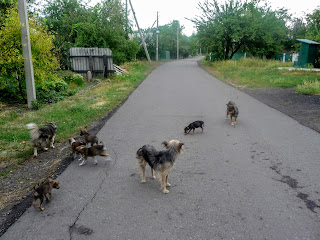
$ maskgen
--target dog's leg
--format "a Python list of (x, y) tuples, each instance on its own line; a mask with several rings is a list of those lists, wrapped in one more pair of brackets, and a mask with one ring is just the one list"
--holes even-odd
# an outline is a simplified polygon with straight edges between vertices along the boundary
[(145, 183), (146, 181), (145, 175), (146, 163), (147, 165), (146, 161), (140, 159), (138, 160), (139, 162), (140, 167), (142, 174), (142, 178), (141, 183)]
[(166, 186), (169, 187), (172, 185), (169, 183), (168, 182), (168, 174), (166, 177)]
[[(52, 199), (52, 195), (51, 191), (49, 192), (44, 196), (46, 196), (46, 200), (49, 201)], [(46, 195), (49, 194), (49, 197)]]
[(39, 210), (40, 209), (42, 211), (44, 211), (44, 207), (43, 209), (42, 205), (44, 198), (41, 194), (40, 196)]
[(34, 150), (34, 157), (37, 157), (37, 147), (35, 147)]
[(203, 127), (201, 125), (202, 132), (200, 133), (203, 133)]
[(156, 178), (154, 174), (154, 170), (155, 169), (151, 168), (151, 178), (154, 179)]
[(97, 165), (98, 163), (96, 158), (94, 156), (93, 158), (94, 164)]
[(231, 124), (233, 127), (234, 124), (233, 117), (231, 115)]
[(194, 134), (195, 128), (193, 128), (193, 130), (192, 134)]
[(88, 157), (84, 157), (83, 161), (78, 165), (81, 166), (82, 166), (86, 164), (87, 158)]
[(53, 136), (51, 140), (51, 146), (50, 144), (51, 148), (55, 148), (53, 144), (54, 144), (55, 136)]
[(170, 192), (166, 189), (166, 174), (162, 171), (161, 173), (160, 171), (161, 183), (161, 188), (163, 192), (164, 193), (166, 194)]
[(228, 119), (228, 112), (227, 110), (225, 119)]

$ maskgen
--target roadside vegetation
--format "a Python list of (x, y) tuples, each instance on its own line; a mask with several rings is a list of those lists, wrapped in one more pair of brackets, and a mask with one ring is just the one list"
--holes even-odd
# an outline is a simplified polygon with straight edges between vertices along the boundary
[(288, 68), (293, 66), (293, 63), (285, 63), (274, 60), (265, 60), (254, 58), (243, 58), (239, 60), (231, 60), (210, 62), (202, 61), (205, 66), (214, 76), (239, 88), (247, 87), (250, 88), (275, 87), (286, 88), (297, 87), (296, 92), (303, 94), (319, 94), (320, 88), (319, 84), (320, 78), (320, 72), (292, 70), (291, 72)]
[(30, 144), (30, 134), (25, 125), (31, 122), (35, 123), (41, 126), (47, 121), (59, 121), (58, 127), (58, 131), (55, 142), (60, 143), (65, 141), (70, 137), (79, 132), (79, 129), (89, 124), (94, 120), (102, 118), (110, 111), (120, 104), (134, 89), (156, 66), (154, 63), (140, 62), (138, 61), (129, 63), (124, 66), (129, 72), (127, 75), (114, 76), (109, 79), (99, 79), (97, 85), (84, 92), (86, 87), (90, 87), (91, 83), (84, 82), (82, 86), (78, 88), (78, 93), (73, 96), (52, 104), (40, 105), (39, 110), (29, 110), (23, 105), (12, 105), (1, 104), (0, 119), (0, 177), (5, 177), (26, 161), (32, 155), (33, 150)]

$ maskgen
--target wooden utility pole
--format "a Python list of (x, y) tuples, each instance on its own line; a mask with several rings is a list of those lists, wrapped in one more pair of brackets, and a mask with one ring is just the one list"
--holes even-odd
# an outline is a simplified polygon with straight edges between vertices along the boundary
[(34, 76), (32, 58), (29, 27), (28, 22), (28, 15), (27, 11), (26, 0), (18, 0), (19, 22), (20, 20), (21, 26), (21, 38), (23, 54), (24, 62), (25, 76), (26, 84), (27, 96), (28, 108), (32, 108), (32, 101), (36, 100), (36, 93), (35, 89)]
[(141, 39), (143, 43), (144, 48), (148, 61), (151, 62), (151, 60), (147, 49), (146, 44), (145, 42), (140, 28), (136, 17), (135, 12), (132, 5), (131, 0), (129, 0), (130, 5), (135, 19), (137, 27), (138, 27), (139, 34)]
[(158, 61), (158, 37), (159, 33), (158, 26), (158, 11), (157, 14), (157, 23), (156, 38), (156, 61)]
[(179, 58), (179, 27), (180, 25), (178, 21), (177, 34), (177, 61)]

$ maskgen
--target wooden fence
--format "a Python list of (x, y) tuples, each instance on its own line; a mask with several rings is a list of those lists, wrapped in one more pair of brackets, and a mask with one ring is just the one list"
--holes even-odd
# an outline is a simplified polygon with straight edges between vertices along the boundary
[(70, 59), (71, 65), (73, 71), (78, 73), (85, 77), (89, 77), (87, 75), (88, 71), (90, 71), (93, 77), (107, 77), (111, 75), (115, 72), (113, 65), (113, 60), (112, 51), (107, 48), (71, 48), (69, 51), (70, 55)]

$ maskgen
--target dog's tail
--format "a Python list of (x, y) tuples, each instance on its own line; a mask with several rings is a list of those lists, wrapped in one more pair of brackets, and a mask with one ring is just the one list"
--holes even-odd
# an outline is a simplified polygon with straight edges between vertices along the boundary
[(26, 125), (26, 128), (30, 130), (30, 132), (32, 139), (34, 139), (39, 138), (40, 135), (38, 126), (36, 126), (38, 125), (34, 123), (30, 123)]

